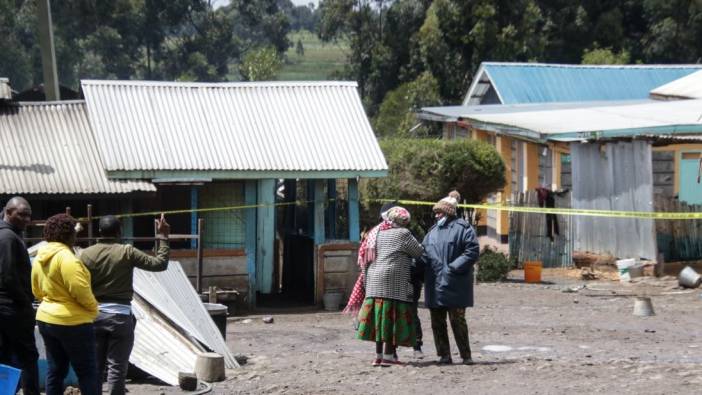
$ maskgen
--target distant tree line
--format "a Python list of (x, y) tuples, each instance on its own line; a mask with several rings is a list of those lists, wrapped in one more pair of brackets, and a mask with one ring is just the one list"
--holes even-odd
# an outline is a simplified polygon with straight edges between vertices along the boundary
[[(460, 102), (481, 61), (504, 61), (582, 63), (697, 63), (702, 57), (702, 0), (394, 0), (322, 0), (319, 6), (320, 18), (318, 30), (320, 38), (327, 41), (346, 39), (350, 46), (348, 65), (342, 77), (358, 81), (368, 113), (375, 118), (376, 132), (381, 135), (407, 134), (409, 130), (408, 123), (398, 120), (397, 107), (410, 109), (416, 106)], [(413, 132), (427, 133), (421, 128)], [(406, 95), (414, 90), (418, 95)], [(395, 110), (386, 113), (383, 108)], [(436, 90), (424, 89), (434, 86)]]
[[(304, 6), (295, 7), (290, 0), (230, 0), (227, 5), (215, 9), (212, 1), (204, 0), (62, 0), (52, 2), (52, 13), (59, 79), (62, 85), (77, 89), (80, 78), (101, 78), (216, 81), (274, 77), (283, 55), (290, 45), (287, 36), (291, 29), (314, 29), (315, 17), (314, 7)], [(43, 79), (37, 33), (36, 1), (32, 0), (0, 0), (0, 76), (9, 77), (14, 88), (21, 90), (40, 83)]]
[[(305, 54), (301, 43), (290, 43), (288, 33), (295, 30), (312, 30), (325, 42), (341, 41), (349, 47), (346, 69), (332, 77), (357, 81), (363, 101), (379, 136), (432, 134), (432, 130), (417, 126), (410, 112), (421, 106), (459, 103), (481, 61), (506, 61), (580, 63), (697, 63), (702, 57), (702, 0), (321, 0), (317, 8), (313, 4), (296, 6), (289, 0), (231, 0), (226, 2), (207, 0), (55, 0), (51, 3), (60, 83), (77, 90), (80, 78), (106, 78), (209, 81), (274, 79), (291, 44), (299, 57)], [(36, 1), (30, 0), (0, 0), (0, 76), (9, 78), (17, 91), (42, 82), (41, 61), (37, 37)]]

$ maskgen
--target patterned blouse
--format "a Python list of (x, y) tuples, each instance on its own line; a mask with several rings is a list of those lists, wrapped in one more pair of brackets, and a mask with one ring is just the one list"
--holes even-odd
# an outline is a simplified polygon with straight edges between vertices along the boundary
[(412, 286), (410, 282), (410, 272), (413, 259), (421, 256), (423, 252), (423, 247), (412, 235), (410, 231), (405, 228), (392, 228), (379, 232), (376, 241), (376, 260), (370, 264), (366, 270), (366, 297), (389, 299), (405, 302), (412, 302)]

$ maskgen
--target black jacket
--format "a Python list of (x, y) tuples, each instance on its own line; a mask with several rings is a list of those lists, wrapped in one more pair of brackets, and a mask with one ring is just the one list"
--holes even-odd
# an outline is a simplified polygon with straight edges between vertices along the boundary
[(19, 231), (11, 225), (0, 219), (0, 305), (13, 307), (19, 310), (28, 309), (32, 309), (32, 302), (34, 298), (31, 289), (31, 264), (25, 243), (21, 237)]

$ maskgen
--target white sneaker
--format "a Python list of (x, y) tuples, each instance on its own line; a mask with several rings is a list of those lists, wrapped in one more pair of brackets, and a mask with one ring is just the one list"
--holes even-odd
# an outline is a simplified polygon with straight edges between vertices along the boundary
[(413, 357), (416, 359), (423, 359), (424, 357), (424, 355), (421, 349), (415, 349), (413, 353)]

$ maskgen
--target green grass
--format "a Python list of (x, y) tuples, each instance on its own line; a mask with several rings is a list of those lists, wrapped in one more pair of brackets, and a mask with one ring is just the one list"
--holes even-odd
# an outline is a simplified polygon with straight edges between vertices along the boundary
[[(346, 62), (346, 57), (348, 52), (348, 48), (345, 42), (327, 43), (323, 43), (315, 34), (308, 31), (297, 31), (289, 34), (288, 38), (292, 44), (286, 53), (287, 59), (280, 72), (277, 79), (285, 81), (298, 80), (324, 80), (329, 79), (334, 72), (342, 71)], [(302, 42), (304, 50), (304, 55), (299, 57), (296, 53), (296, 45), (299, 39)]]

